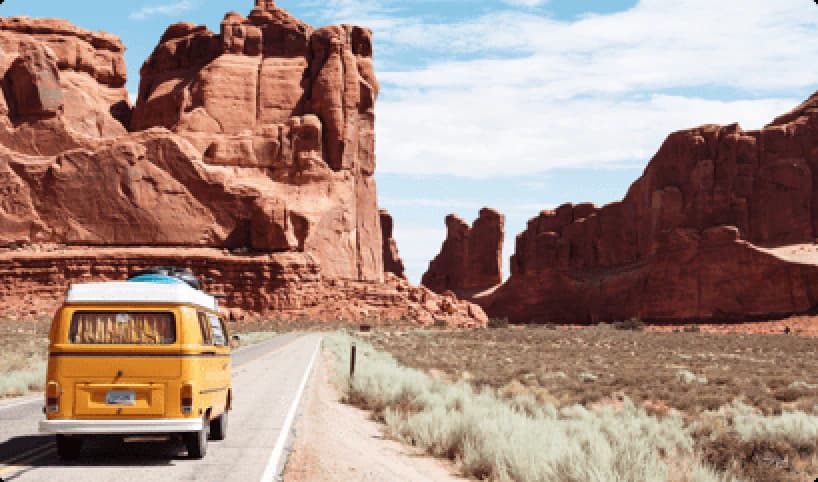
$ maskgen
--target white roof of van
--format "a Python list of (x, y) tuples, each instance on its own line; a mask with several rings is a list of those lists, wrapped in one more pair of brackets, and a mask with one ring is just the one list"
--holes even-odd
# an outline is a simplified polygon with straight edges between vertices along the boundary
[(102, 282), (96, 283), (74, 284), (70, 286), (65, 298), (65, 303), (99, 303), (103, 304), (122, 303), (181, 304), (190, 304), (217, 311), (218, 307), (215, 298), (184, 283), (174, 284), (168, 284), (137, 282)]

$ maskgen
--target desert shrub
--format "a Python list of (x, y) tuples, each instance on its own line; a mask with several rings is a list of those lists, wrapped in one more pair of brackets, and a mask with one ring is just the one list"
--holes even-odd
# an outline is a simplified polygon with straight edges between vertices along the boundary
[(631, 318), (624, 321), (617, 321), (612, 324), (613, 328), (621, 330), (642, 331), (644, 330), (645, 326), (644, 322), (638, 318)]
[(240, 345), (250, 345), (260, 343), (274, 338), (279, 335), (275, 332), (269, 331), (259, 331), (261, 332), (253, 331), (255, 332), (242, 333), (238, 333), (240, 340)]
[(707, 378), (702, 376), (698, 376), (690, 371), (683, 369), (677, 372), (677, 380), (682, 383), (687, 384), (691, 384), (695, 383), (702, 384), (707, 384), (708, 382)]
[(771, 416), (762, 414), (759, 410), (738, 401), (714, 411), (704, 414), (702, 418), (691, 425), (690, 431), (700, 442), (701, 450), (708, 462), (720, 469), (733, 471), (743, 478), (760, 481), (773, 480), (782, 480), (781, 470), (790, 471), (796, 466), (808, 467), (812, 463), (812, 470), (817, 470), (815, 457), (818, 452), (818, 417), (807, 413), (793, 411)]
[[(447, 384), (420, 371), (402, 366), (390, 355), (375, 351), (369, 344), (357, 341), (361, 362), (353, 380), (349, 380), (345, 369), (351, 337), (341, 334), (325, 337), (325, 347), (338, 358), (336, 377), (347, 401), (376, 411), (390, 433), (434, 455), (456, 461), (465, 475), (480, 479), (526, 481), (663, 481), (669, 479), (668, 461), (687, 461), (681, 471), (674, 470), (673, 480), (708, 481), (721, 480), (695, 460), (693, 440), (681, 417), (669, 415), (659, 420), (625, 398), (620, 409), (608, 406), (593, 411), (577, 405), (557, 410), (553, 405), (540, 403), (529, 394), (513, 393), (506, 400), (490, 387), (477, 389), (466, 383)], [(513, 392), (523, 391), (520, 383)]]
[(448, 326), (446, 320), (440, 319), (435, 319), (433, 324), (434, 328), (443, 329), (447, 328)]
[(27, 367), (0, 374), (0, 397), (24, 395), (32, 391), (39, 391), (43, 390), (46, 376), (46, 368), (47, 362), (44, 360), (31, 360)]
[(598, 380), (598, 376), (594, 374), (585, 372), (583, 372), (578, 375), (578, 377), (582, 382), (587, 383), (592, 383)]
[(509, 324), (508, 318), (491, 318), (488, 323), (488, 327), (494, 329), (506, 328)]
[(689, 325), (684, 327), (683, 331), (686, 333), (699, 333), (701, 330), (699, 326), (697, 325)]

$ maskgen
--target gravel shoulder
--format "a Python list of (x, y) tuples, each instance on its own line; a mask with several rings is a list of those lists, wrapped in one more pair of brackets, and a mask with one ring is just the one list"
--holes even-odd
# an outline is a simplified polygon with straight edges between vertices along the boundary
[(428, 457), (399, 442), (385, 438), (381, 426), (369, 417), (369, 413), (339, 402), (340, 394), (331, 382), (331, 362), (325, 352), (318, 361), (303, 402), (301, 415), (296, 424), (296, 435), (292, 453), (287, 463), (283, 478), (284, 482), (373, 481), (382, 482), (429, 481), (442, 482), (467, 480), (457, 475), (456, 468), (449, 462)]

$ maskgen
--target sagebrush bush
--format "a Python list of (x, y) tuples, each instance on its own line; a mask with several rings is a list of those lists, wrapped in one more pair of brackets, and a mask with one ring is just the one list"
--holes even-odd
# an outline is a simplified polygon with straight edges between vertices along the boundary
[[(336, 379), (345, 392), (346, 400), (362, 407), (372, 409), (391, 434), (435, 455), (456, 461), (466, 475), (480, 479), (542, 482), (549, 481), (698, 481), (705, 482), (721, 480), (695, 460), (693, 440), (680, 417), (672, 416), (657, 419), (627, 399), (617, 408), (608, 406), (592, 411), (578, 405), (559, 409), (550, 404), (543, 404), (527, 393), (506, 399), (494, 389), (487, 387), (477, 390), (465, 382), (450, 384), (432, 378), (423, 372), (399, 365), (391, 355), (376, 351), (369, 345), (357, 340), (359, 362), (354, 379), (350, 380), (346, 371), (351, 336), (337, 334), (325, 338), (325, 346), (338, 358)], [(673, 474), (669, 472), (668, 461), (675, 463)]]
[(43, 390), (46, 376), (46, 368), (47, 362), (43, 360), (30, 360), (25, 368), (10, 371), (6, 373), (0, 373), (0, 397), (24, 395), (32, 391), (39, 391)]
[(260, 332), (255, 332), (239, 333), (240, 341), (241, 345), (250, 345), (260, 343), (274, 338), (280, 335), (276, 332), (268, 331), (262, 331)]

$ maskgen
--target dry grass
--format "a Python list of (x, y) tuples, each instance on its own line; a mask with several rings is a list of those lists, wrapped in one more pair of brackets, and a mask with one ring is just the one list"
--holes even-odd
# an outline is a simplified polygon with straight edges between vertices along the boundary
[(50, 319), (42, 317), (30, 320), (0, 320), (0, 398), (24, 395), (32, 391), (42, 390), (45, 378), (46, 359), (48, 342), (47, 337), (50, 326)]
[(545, 390), (557, 400), (559, 405), (606, 403), (628, 397), (635, 401), (671, 408), (690, 414), (717, 409), (738, 399), (768, 415), (779, 414), (786, 409), (812, 410), (818, 403), (818, 344), (811, 338), (763, 335), (720, 335), (701, 333), (666, 333), (620, 330), (604, 325), (582, 330), (552, 329), (540, 327), (450, 332), (376, 332), (370, 339), (376, 348), (390, 352), (403, 364), (435, 373), (450, 380), (466, 380), (477, 386), (485, 385), (500, 388), (514, 381), (533, 390)]
[[(578, 405), (594, 411), (623, 406), (628, 399), (658, 417), (679, 417), (692, 434), (697, 453), (712, 467), (745, 480), (768, 481), (812, 480), (818, 472), (817, 437), (809, 435), (817, 424), (818, 386), (815, 376), (818, 371), (818, 347), (814, 339), (786, 336), (756, 335), (720, 335), (694, 332), (660, 333), (602, 326), (583, 330), (555, 329), (548, 327), (507, 328), (456, 332), (376, 332), (369, 339), (377, 349), (389, 352), (403, 365), (416, 368), (441, 381), (453, 383), (466, 382), (478, 391), (488, 387), (508, 400), (526, 397), (563, 409)], [(744, 417), (735, 415), (744, 409)], [(800, 434), (807, 434), (808, 444)]]
[(390, 434), (423, 449), (430, 454), (454, 460), (466, 475), (472, 478), (503, 481), (560, 482), (611, 481), (669, 481), (712, 482), (732, 479), (716, 474), (698, 460), (692, 438), (680, 416), (655, 417), (626, 399), (619, 407), (608, 406), (594, 411), (578, 405), (558, 409), (525, 394), (502, 393), (488, 387), (476, 388), (465, 382), (447, 383), (418, 370), (402, 366), (390, 355), (374, 350), (369, 344), (358, 340), (360, 363), (354, 379), (350, 380), (345, 371), (351, 337), (334, 335), (325, 339), (325, 346), (340, 360), (335, 365), (338, 384), (344, 389), (346, 402), (374, 411), (375, 418), (385, 423)]

